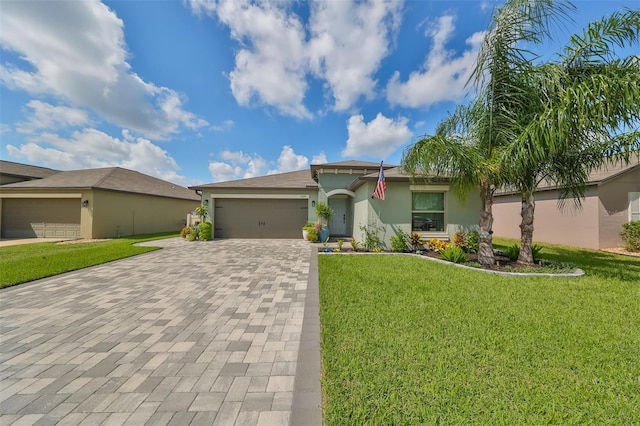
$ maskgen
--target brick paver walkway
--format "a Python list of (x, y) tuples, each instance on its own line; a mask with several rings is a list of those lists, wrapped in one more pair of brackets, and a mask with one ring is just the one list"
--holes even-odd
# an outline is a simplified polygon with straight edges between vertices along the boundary
[(221, 240), (199, 243), (189, 243), (179, 238), (151, 243), (166, 248), (152, 253), (6, 289), (0, 292), (0, 325), (2, 329), (0, 352), (0, 424), (130, 425), (287, 425), (291, 420), (294, 388), (301, 337), (305, 303), (310, 266), (315, 260), (311, 246), (304, 241), (252, 240)]

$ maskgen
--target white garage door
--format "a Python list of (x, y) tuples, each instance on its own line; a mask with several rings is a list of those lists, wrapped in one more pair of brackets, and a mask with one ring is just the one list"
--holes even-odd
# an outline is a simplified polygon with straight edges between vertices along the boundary
[(80, 223), (81, 199), (3, 199), (2, 206), (2, 237), (9, 238), (32, 238), (36, 237), (69, 238), (80, 238)]
[(214, 234), (215, 238), (277, 238), (282, 239), (301, 238), (302, 233), (301, 229), (306, 224), (308, 216), (307, 199), (215, 199)]

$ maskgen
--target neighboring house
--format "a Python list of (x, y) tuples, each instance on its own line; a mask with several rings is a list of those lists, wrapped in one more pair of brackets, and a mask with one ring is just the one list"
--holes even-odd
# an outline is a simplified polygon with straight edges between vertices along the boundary
[[(640, 220), (640, 164), (637, 159), (630, 165), (609, 165), (594, 172), (590, 175), (581, 209), (574, 209), (572, 199), (567, 199), (563, 210), (558, 209), (559, 190), (553, 185), (541, 185), (535, 195), (534, 237), (535, 241), (592, 249), (616, 248), (624, 245), (619, 235), (623, 224), (632, 221)], [(505, 192), (496, 195), (493, 207), (494, 221), (493, 229), (496, 236), (520, 239), (520, 222), (521, 196), (515, 193)]]
[(0, 186), (0, 206), (1, 224), (0, 233), (3, 238), (57, 237), (70, 238), (104, 238), (160, 232), (178, 231), (184, 226), (186, 215), (200, 205), (200, 197), (186, 188), (137, 172), (117, 167), (57, 172), (41, 179), (30, 180)]
[(44, 178), (50, 176), (59, 172), (60, 171), (47, 168), (0, 160), (0, 185), (2, 185), (24, 181)]
[(361, 242), (365, 238), (360, 226), (374, 226), (379, 228), (382, 240), (390, 248), (390, 239), (399, 228), (408, 233), (413, 231), (421, 233), (425, 238), (450, 239), (458, 229), (468, 230), (477, 228), (480, 206), (478, 191), (472, 191), (463, 202), (453, 195), (447, 182), (413, 182), (399, 167), (385, 166), (386, 190), (386, 200), (371, 199), (378, 179), (379, 163), (346, 161), (311, 166), (309, 170), (298, 171), (189, 187), (202, 192), (203, 204), (207, 206), (214, 226), (214, 238), (301, 238), (302, 228), (307, 221), (316, 221), (315, 207), (318, 202), (327, 202), (335, 212), (328, 226), (332, 237), (354, 237)]

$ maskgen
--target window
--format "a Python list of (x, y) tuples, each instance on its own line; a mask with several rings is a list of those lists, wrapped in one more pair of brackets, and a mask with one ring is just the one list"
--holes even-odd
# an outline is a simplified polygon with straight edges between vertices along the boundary
[(628, 192), (629, 206), (628, 205), (629, 212), (629, 221), (631, 222), (636, 221), (640, 221), (640, 192)]
[(431, 231), (440, 232), (444, 232), (445, 228), (445, 201), (444, 192), (412, 192), (412, 231), (417, 232), (426, 232)]

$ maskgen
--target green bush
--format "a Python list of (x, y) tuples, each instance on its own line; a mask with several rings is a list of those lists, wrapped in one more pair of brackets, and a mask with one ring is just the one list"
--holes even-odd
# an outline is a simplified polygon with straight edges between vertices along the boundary
[(396, 235), (391, 237), (391, 250), (394, 252), (409, 252), (409, 247), (407, 241), (408, 236), (402, 229), (398, 228)]
[(467, 261), (467, 255), (463, 249), (459, 246), (453, 245), (447, 245), (440, 253), (441, 257), (445, 260), (455, 263), (463, 263)]
[(380, 251), (382, 248), (382, 242), (379, 235), (379, 228), (374, 225), (366, 226), (361, 224), (360, 228), (365, 234), (364, 247), (366, 251)]
[(190, 227), (185, 237), (187, 241), (195, 241), (197, 237), (197, 232), (194, 227)]
[[(514, 261), (518, 259), (520, 251), (520, 247), (518, 244), (514, 244), (506, 249), (506, 253), (509, 258)], [(532, 247), (532, 254), (534, 263), (539, 261), (539, 254), (543, 247), (535, 244)]]
[(507, 247), (506, 252), (506, 253), (509, 258), (510, 259), (514, 261), (518, 259), (520, 250), (520, 246), (518, 244), (514, 244), (511, 246)]
[(309, 229), (307, 235), (307, 240), (311, 242), (317, 242), (318, 240), (318, 235), (314, 229)]
[(212, 224), (209, 222), (204, 222), (199, 225), (199, 234), (198, 236), (199, 240), (203, 241), (207, 241), (212, 239)]
[(633, 221), (623, 225), (623, 231), (619, 234), (625, 243), (625, 249), (629, 251), (640, 251), (640, 221)]
[(468, 253), (478, 253), (479, 249), (479, 242), (480, 244), (479, 233), (476, 231), (472, 231), (467, 235), (466, 242), (466, 248)]

